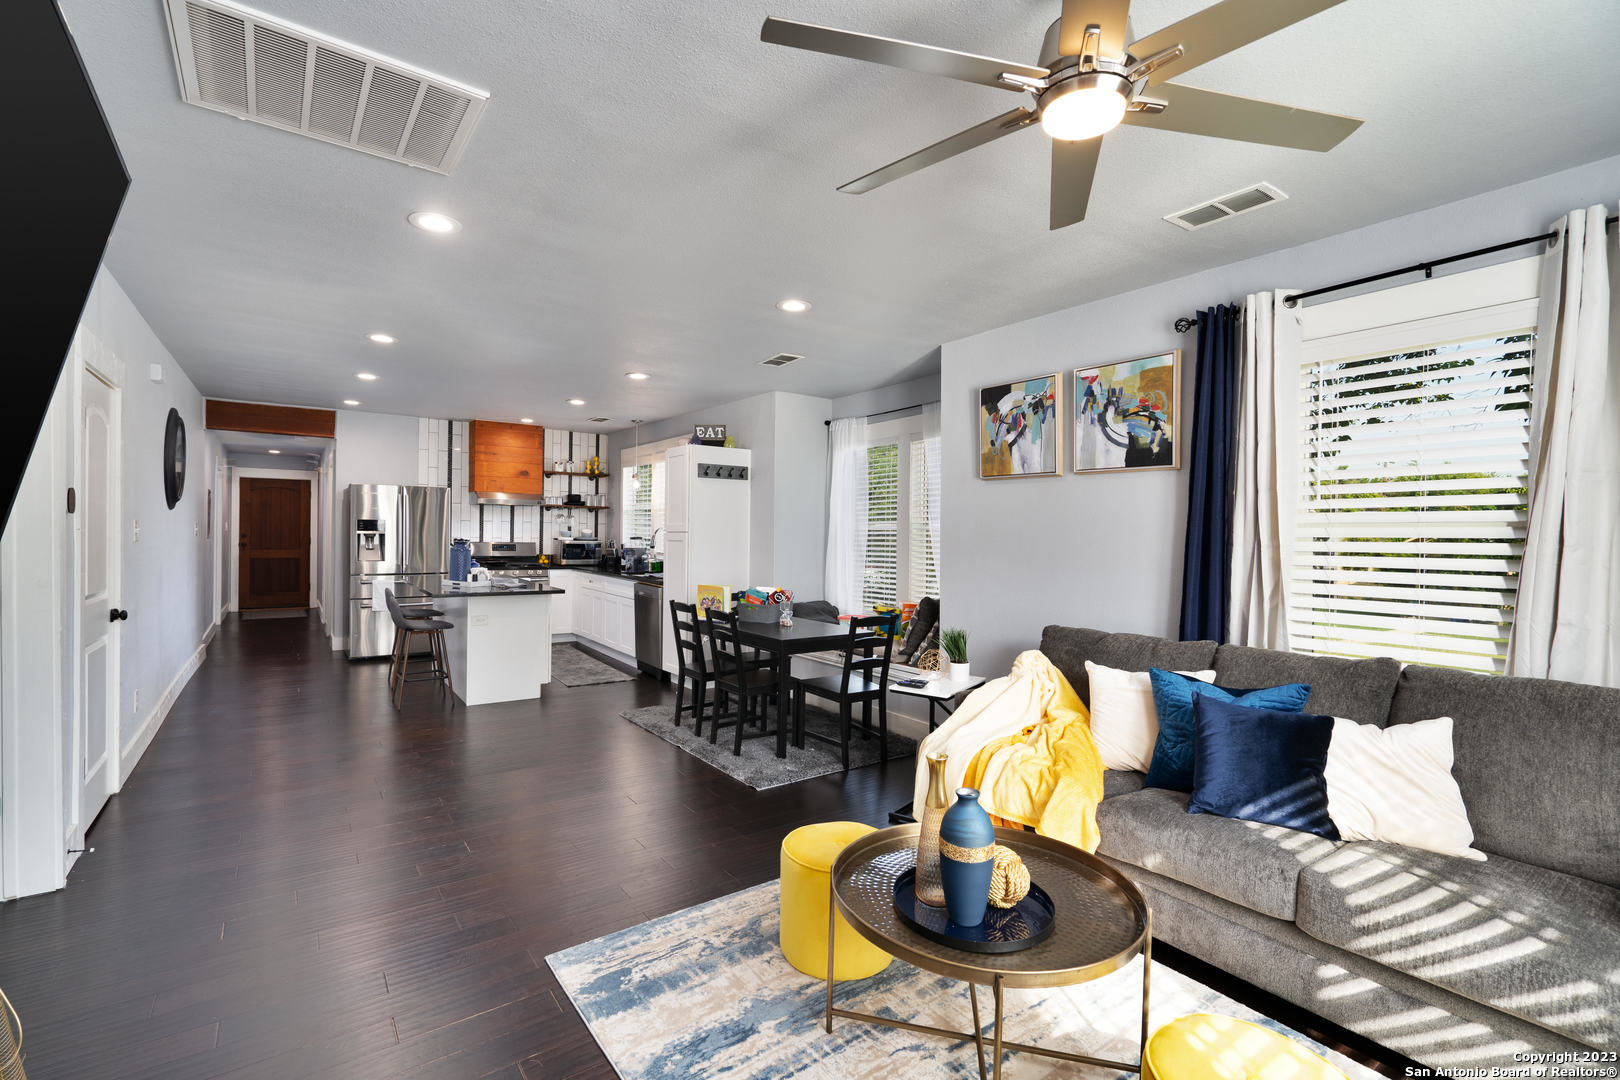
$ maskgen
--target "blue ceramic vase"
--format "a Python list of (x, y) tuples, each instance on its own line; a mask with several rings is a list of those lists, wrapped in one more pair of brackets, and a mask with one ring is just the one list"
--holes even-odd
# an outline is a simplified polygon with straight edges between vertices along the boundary
[(994, 865), (992, 849), (995, 840), (994, 827), (989, 816), (979, 804), (979, 790), (971, 788), (959, 788), (956, 792), (956, 801), (944, 815), (939, 830), (940, 871), (945, 897), (945, 904), (950, 921), (962, 927), (977, 927), (984, 919)]

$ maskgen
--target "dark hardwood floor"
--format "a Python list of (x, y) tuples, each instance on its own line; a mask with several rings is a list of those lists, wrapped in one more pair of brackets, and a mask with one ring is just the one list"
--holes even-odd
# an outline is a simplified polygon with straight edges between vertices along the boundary
[(0, 905), (0, 982), (21, 1014), (31, 1080), (342, 1077), (346, 1080), (613, 1077), (613, 1072), (543, 960), (548, 953), (778, 876), (779, 839), (802, 822), (852, 818), (883, 826), (888, 810), (910, 799), (911, 758), (757, 793), (618, 717), (622, 709), (674, 700), (671, 691), (647, 679), (574, 689), (553, 682), (542, 701), (466, 708), (428, 684), (409, 685), (402, 713), (390, 707), (384, 663), (350, 663), (331, 651), (312, 617), (227, 623), (131, 779), (101, 815), (64, 891)]

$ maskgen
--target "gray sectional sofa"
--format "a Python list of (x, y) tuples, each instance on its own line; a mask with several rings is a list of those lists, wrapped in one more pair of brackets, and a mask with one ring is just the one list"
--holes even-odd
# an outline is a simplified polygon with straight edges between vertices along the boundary
[(1049, 625), (1040, 648), (1090, 704), (1085, 660), (1123, 670), (1214, 668), (1218, 685), (1250, 688), (1299, 681), (1314, 687), (1305, 710), (1386, 726), (1448, 715), (1454, 718), (1455, 770), (1484, 863), (1387, 844), (1334, 842), (1293, 830), (1186, 812), (1187, 794), (1144, 787), (1141, 774), (1108, 772), (1099, 817), (1102, 854), (1139, 884), (1153, 906), (1155, 937), (1431, 1067), (1515, 1065), (1514, 1053), (1620, 1049), (1620, 691), (1558, 681), (1476, 675), (1382, 659), (1347, 660)]

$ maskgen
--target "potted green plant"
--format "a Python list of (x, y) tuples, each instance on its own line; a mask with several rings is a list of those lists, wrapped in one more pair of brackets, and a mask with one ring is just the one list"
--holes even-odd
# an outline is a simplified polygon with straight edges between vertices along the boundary
[(945, 628), (940, 635), (940, 645), (949, 662), (947, 677), (953, 681), (964, 681), (969, 678), (968, 633), (962, 628)]

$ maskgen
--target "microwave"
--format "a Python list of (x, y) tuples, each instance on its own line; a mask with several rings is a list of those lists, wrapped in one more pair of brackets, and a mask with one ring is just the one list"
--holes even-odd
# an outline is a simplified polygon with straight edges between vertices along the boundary
[(602, 542), (596, 539), (584, 540), (580, 539), (562, 540), (558, 565), (566, 566), (573, 565), (597, 565), (602, 557)]

